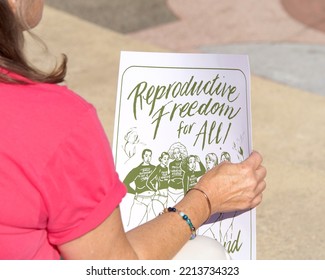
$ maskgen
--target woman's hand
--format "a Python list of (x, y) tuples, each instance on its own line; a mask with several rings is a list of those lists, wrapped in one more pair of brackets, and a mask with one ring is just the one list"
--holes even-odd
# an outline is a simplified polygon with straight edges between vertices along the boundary
[(212, 213), (219, 212), (225, 212), (250, 209), (256, 207), (262, 200), (262, 194), (266, 187), (265, 176), (266, 178), (266, 170), (262, 165), (262, 158), (260, 154), (254, 151), (246, 160), (241, 163), (235, 164), (225, 161), (209, 171), (204, 175), (201, 178), (196, 187), (203, 190), (208, 196), (211, 202), (212, 209)]

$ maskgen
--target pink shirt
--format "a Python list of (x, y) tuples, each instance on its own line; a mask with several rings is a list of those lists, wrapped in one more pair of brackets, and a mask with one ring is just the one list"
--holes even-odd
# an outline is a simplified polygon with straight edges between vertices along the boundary
[(114, 167), (110, 146), (98, 118), (94, 107), (65, 87), (61, 86), (45, 84), (21, 85), (0, 84), (0, 259), (60, 259), (56, 246), (81, 236), (97, 226), (107, 218), (117, 206), (126, 192), (126, 188), (120, 181)]

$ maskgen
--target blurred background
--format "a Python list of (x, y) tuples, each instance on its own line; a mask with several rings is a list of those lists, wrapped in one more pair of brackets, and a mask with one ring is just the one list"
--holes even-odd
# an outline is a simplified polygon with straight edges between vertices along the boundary
[(325, 184), (325, 1), (320, 0), (153, 0), (47, 0), (43, 20), (34, 32), (45, 41), (52, 56), (40, 51), (39, 44), (28, 40), (27, 47), (34, 63), (48, 68), (48, 57), (54, 62), (63, 52), (69, 56), (68, 86), (96, 106), (108, 137), (112, 142), (119, 59), (120, 50), (220, 53), (237, 53), (249, 55), (251, 71), (253, 130), (253, 147), (264, 155), (264, 165), (268, 168), (267, 187), (263, 202), (257, 209), (257, 259), (325, 259)]

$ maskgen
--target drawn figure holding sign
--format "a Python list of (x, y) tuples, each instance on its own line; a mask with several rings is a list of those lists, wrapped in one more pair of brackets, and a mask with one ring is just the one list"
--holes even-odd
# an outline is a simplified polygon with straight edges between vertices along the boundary
[(171, 145), (168, 152), (170, 156), (171, 159), (174, 159), (169, 164), (170, 179), (168, 191), (169, 198), (172, 203), (176, 203), (177, 202), (182, 198), (184, 194), (183, 185), (183, 174), (184, 172), (181, 166), (182, 162), (182, 161), (186, 159), (188, 155), (187, 150), (185, 146), (179, 142), (178, 142)]
[[(134, 168), (128, 173), (123, 182), (127, 188), (128, 192), (135, 195), (133, 203), (130, 210), (128, 226), (131, 222), (137, 225), (141, 224), (143, 221), (148, 219), (148, 215), (151, 209), (152, 200), (155, 194), (155, 189), (150, 189), (147, 185), (147, 181), (150, 175), (155, 168), (155, 166), (151, 164), (152, 152), (150, 149), (144, 149), (142, 153), (142, 157), (143, 161), (140, 165)], [(137, 210), (137, 215), (131, 215), (136, 212)]]
[[(200, 232), (201, 235), (209, 236), (215, 239), (216, 239), (216, 231), (218, 230), (217, 225), (217, 224), (223, 217), (223, 213), (220, 213), (215, 221), (206, 229), (202, 233)], [(208, 171), (212, 169), (216, 166), (218, 165), (218, 156), (214, 153), (209, 153), (205, 156), (206, 166), (206, 170)], [(199, 229), (198, 232), (200, 231)]]
[(231, 157), (229, 153), (225, 151), (223, 152), (222, 153), (220, 157), (220, 162), (227, 161), (231, 162)]
[(167, 207), (168, 194), (167, 189), (168, 191), (169, 177), (168, 165), (169, 159), (169, 155), (167, 152), (163, 152), (159, 158), (160, 165), (156, 166), (156, 167), (150, 175), (147, 181), (147, 184), (148, 188), (155, 190), (156, 195), (155, 196), (153, 203), (153, 209), (156, 215), (161, 212), (163, 208)]
[[(183, 177), (183, 184), (184, 196), (188, 190), (196, 185), (198, 181), (199, 177), (201, 177), (206, 171), (206, 170), (199, 157), (195, 155), (190, 155), (184, 160), (182, 164), (182, 168), (184, 172)], [(199, 166), (199, 170), (197, 170), (197, 163)]]
[[(222, 230), (223, 226), (222, 227), (222, 222), (225, 218), (225, 213), (219, 213), (213, 223), (209, 224), (211, 225), (201, 233), (199, 233), (203, 235), (212, 237), (216, 239), (216, 234), (218, 230), (219, 234), (219, 242), (222, 244), (226, 243), (229, 240), (233, 233), (235, 217), (239, 213), (235, 212), (229, 216), (230, 213), (228, 213), (229, 218), (231, 218), (230, 223), (228, 227), (223, 234)], [(213, 168), (212, 163), (212, 159), (214, 159), (216, 155), (212, 153), (206, 156), (206, 159), (207, 171)], [(223, 151), (220, 156), (220, 161), (222, 162), (226, 161), (231, 162), (231, 155), (227, 151)]]
[(212, 169), (213, 168), (218, 165), (218, 158), (216, 154), (214, 153), (211, 153), (207, 154), (205, 158), (206, 164), (206, 170), (208, 171)]

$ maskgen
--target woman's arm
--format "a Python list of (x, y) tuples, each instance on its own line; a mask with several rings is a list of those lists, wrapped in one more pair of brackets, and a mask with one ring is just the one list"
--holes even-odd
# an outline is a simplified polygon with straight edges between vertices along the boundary
[[(64, 259), (171, 259), (182, 247), (190, 238), (191, 232), (187, 223), (176, 213), (166, 213), (126, 233), (124, 231), (121, 218), (120, 209), (116, 208), (112, 214), (100, 225), (92, 231), (79, 238), (59, 246), (59, 249)], [(196, 227), (205, 221), (208, 211), (204, 197), (194, 193), (190, 194), (176, 208), (181, 209), (187, 214)]]
[[(124, 231), (119, 208), (117, 208), (101, 225), (79, 238), (59, 246), (57, 246), (65, 259), (170, 259), (175, 255), (190, 238), (191, 232), (187, 223), (176, 213), (166, 213), (126, 233)], [(265, 180), (266, 172), (265, 168), (261, 165), (262, 159), (258, 153), (253, 152), (251, 156), (243, 162), (238, 164), (232, 164), (228, 162), (224, 162), (208, 172), (203, 176), (195, 187), (204, 191), (208, 196), (211, 202), (212, 212), (226, 212), (240, 210), (244, 210), (256, 207), (262, 201), (262, 193), (266, 186)], [(200, 226), (207, 218), (209, 211), (205, 197), (199, 192), (189, 192), (176, 206), (177, 209), (186, 213), (196, 228)]]

